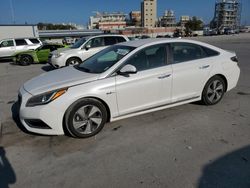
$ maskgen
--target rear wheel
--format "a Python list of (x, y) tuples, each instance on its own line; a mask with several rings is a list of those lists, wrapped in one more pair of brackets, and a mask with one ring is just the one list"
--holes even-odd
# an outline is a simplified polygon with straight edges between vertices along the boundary
[(81, 63), (81, 60), (77, 58), (73, 57), (71, 58), (69, 58), (66, 63), (67, 66), (72, 66), (77, 65)]
[(29, 64), (33, 63), (33, 58), (31, 56), (27, 55), (22, 55), (20, 59), (20, 65), (24, 66), (31, 65)]
[(65, 125), (67, 130), (69, 134), (75, 137), (84, 138), (90, 137), (95, 135), (101, 131), (107, 121), (107, 112), (105, 107), (100, 101), (93, 99), (83, 99), (76, 102), (70, 106), (65, 115)]
[(202, 96), (202, 102), (206, 105), (214, 105), (221, 101), (222, 97), (223, 98), (225, 91), (225, 81), (219, 76), (214, 76), (208, 81), (203, 91)]

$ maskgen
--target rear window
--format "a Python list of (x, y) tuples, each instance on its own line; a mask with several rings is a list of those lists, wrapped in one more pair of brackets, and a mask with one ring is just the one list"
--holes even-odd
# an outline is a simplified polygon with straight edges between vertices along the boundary
[(117, 37), (117, 42), (119, 43), (127, 41), (124, 39), (126, 38), (121, 37)]
[(202, 47), (208, 58), (209, 57), (215, 56), (219, 55), (219, 52), (216, 51), (205, 47)]
[(28, 45), (27, 44), (27, 42), (23, 39), (16, 39), (15, 42), (16, 42), (16, 46)]
[(28, 39), (34, 44), (39, 44), (40, 43), (38, 39)]

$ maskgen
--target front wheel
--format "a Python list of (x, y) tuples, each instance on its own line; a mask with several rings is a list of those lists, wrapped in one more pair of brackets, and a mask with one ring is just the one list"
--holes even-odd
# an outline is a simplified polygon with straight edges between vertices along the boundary
[(107, 121), (107, 112), (105, 107), (100, 101), (93, 99), (82, 99), (72, 104), (67, 111), (65, 115), (65, 125), (68, 132), (71, 136), (81, 138), (85, 138), (93, 136), (100, 132), (104, 126), (104, 125)]
[(81, 63), (80, 59), (73, 57), (71, 58), (69, 58), (66, 63), (66, 66), (72, 66), (77, 65)]
[(214, 105), (221, 101), (222, 97), (223, 98), (225, 91), (225, 81), (219, 76), (214, 76), (209, 80), (205, 86), (205, 87), (202, 94), (202, 102), (206, 105)]

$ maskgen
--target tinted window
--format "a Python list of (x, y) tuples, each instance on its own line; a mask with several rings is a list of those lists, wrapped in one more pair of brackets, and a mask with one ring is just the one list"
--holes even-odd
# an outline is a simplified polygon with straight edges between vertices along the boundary
[(105, 37), (105, 45), (109, 46), (107, 45), (113, 45), (117, 43), (116, 41), (116, 37)]
[(15, 40), (17, 46), (27, 45), (27, 42), (23, 39), (19, 39)]
[(50, 46), (49, 45), (45, 45), (40, 48), (41, 49), (43, 50), (50, 49)]
[(77, 68), (80, 70), (91, 73), (101, 73), (106, 71), (107, 70), (128, 54), (134, 49), (133, 47), (123, 46), (119, 46), (115, 45), (117, 46), (112, 46), (105, 49), (99, 52), (88, 59), (86, 60), (76, 68)]
[(39, 44), (40, 43), (38, 39), (28, 39), (34, 44)]
[(7, 41), (2, 41), (0, 45), (0, 47), (9, 47), (14, 46), (13, 40), (5, 40)]
[(131, 57), (125, 64), (130, 64), (136, 67), (137, 69), (137, 71), (141, 71), (149, 69), (151, 69), (159, 67), (164, 66), (167, 64), (167, 60), (166, 49), (165, 45), (154, 45), (156, 46), (149, 47), (145, 49), (140, 51)]
[(202, 47), (207, 57), (210, 57), (219, 55), (219, 52), (216, 51), (205, 47)]
[(172, 43), (171, 46), (172, 51), (173, 55), (173, 59), (174, 63), (178, 63), (182, 62), (189, 61), (206, 57), (204, 52), (201, 46), (189, 43)]
[(70, 47), (73, 49), (79, 48), (86, 42), (86, 38), (82, 38), (79, 40)]
[(88, 45), (92, 48), (104, 46), (104, 41), (102, 37), (97, 37), (99, 38), (94, 38), (89, 41), (86, 46), (88, 46)]
[(116, 37), (117, 39), (117, 40), (118, 43), (125, 42), (127, 41), (122, 37)]

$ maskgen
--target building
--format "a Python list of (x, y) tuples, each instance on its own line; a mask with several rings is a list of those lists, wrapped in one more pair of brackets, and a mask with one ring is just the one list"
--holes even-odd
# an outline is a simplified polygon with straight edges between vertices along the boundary
[(241, 4), (239, 0), (217, 0), (217, 2), (215, 4), (215, 9), (214, 18), (211, 23), (211, 27), (221, 33), (223, 33), (225, 29), (239, 29), (240, 25), (241, 15)]
[(13, 25), (0, 25), (0, 41), (1, 39), (12, 38), (24, 38), (39, 37), (37, 25), (19, 24), (15, 24)]
[(184, 15), (186, 16), (181, 16), (180, 19), (180, 25), (181, 27), (185, 27), (185, 25), (189, 20), (190, 22), (190, 16)]
[(131, 25), (133, 26), (140, 27), (141, 25), (141, 11), (131, 11), (130, 13), (130, 17)]
[(159, 22), (159, 26), (162, 27), (175, 27), (176, 25), (176, 19), (174, 13), (174, 11), (170, 10), (167, 11), (166, 10), (164, 16), (160, 17)]
[(157, 16), (157, 0), (144, 0), (141, 4), (142, 21), (142, 27), (148, 28), (152, 28), (156, 26)]
[(119, 12), (110, 13), (104, 12), (105, 13), (96, 12), (96, 15), (90, 17), (89, 25), (89, 29), (93, 29), (108, 30), (124, 29), (125, 28), (127, 24), (126, 23), (126, 17), (127, 15), (123, 13)]

